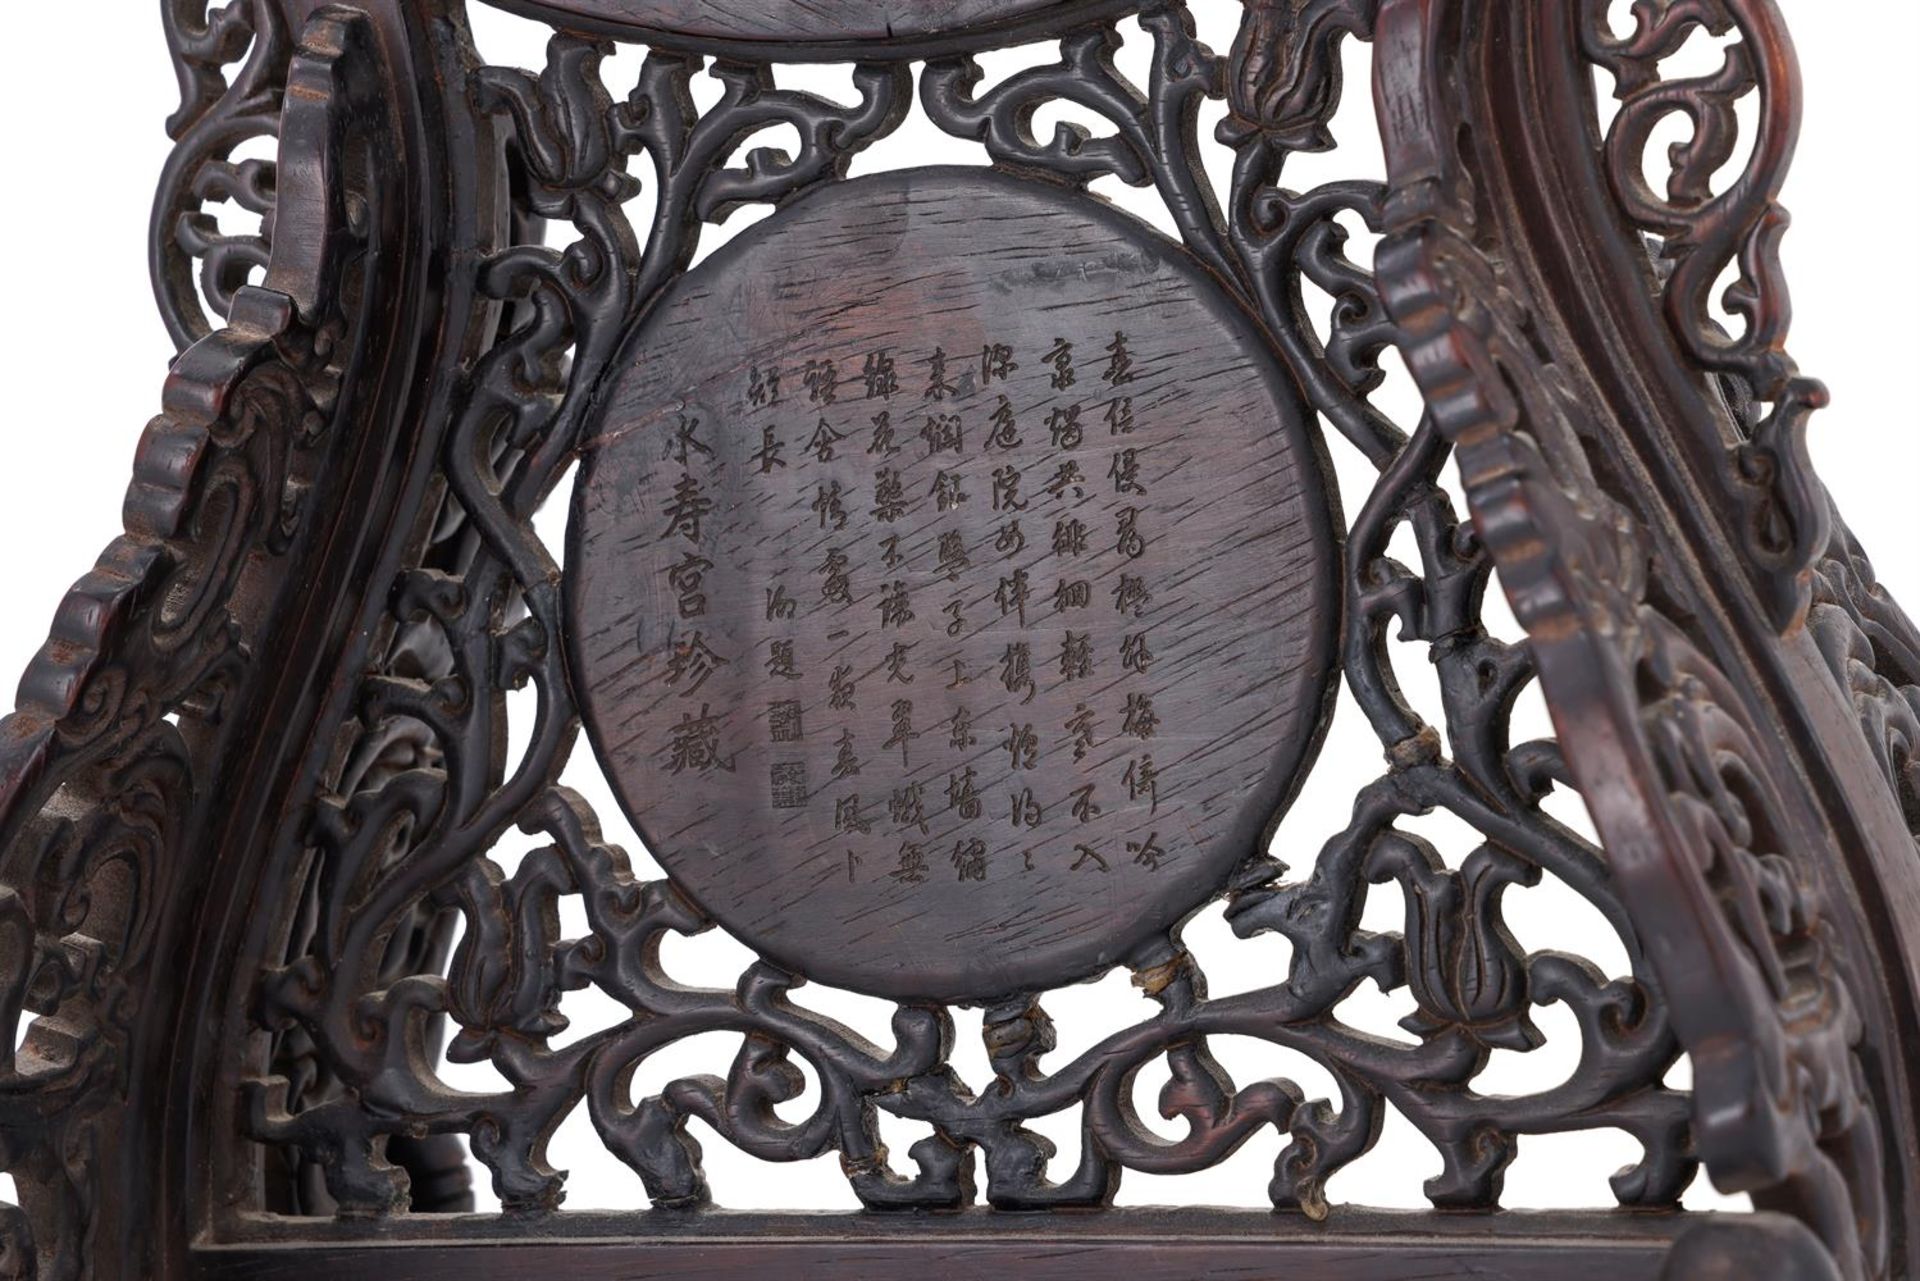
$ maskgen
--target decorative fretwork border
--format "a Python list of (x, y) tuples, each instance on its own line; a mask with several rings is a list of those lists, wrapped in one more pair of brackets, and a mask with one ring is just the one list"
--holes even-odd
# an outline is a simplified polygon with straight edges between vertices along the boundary
[[(584, 1103), (606, 1145), (640, 1174), (655, 1205), (703, 1206), (711, 1195), (686, 1123), (696, 1117), (754, 1156), (795, 1161), (834, 1151), (869, 1209), (1094, 1206), (1108, 1203), (1125, 1168), (1172, 1174), (1214, 1165), (1267, 1125), (1291, 1136), (1273, 1174), (1273, 1203), (1326, 1216), (1325, 1180), (1372, 1146), (1389, 1104), (1409, 1116), (1443, 1158), (1427, 1195), (1441, 1207), (1492, 1207), (1520, 1134), (1617, 1126), (1641, 1141), (1646, 1157), (1613, 1184), (1625, 1204), (1672, 1206), (1693, 1174), (1685, 1095), (1660, 1084), (1680, 1052), (1600, 854), (1538, 806), (1567, 770), (1551, 742), (1509, 743), (1507, 721), (1533, 670), (1526, 650), (1489, 636), (1478, 616), (1492, 564), (1440, 483), (1448, 445), (1431, 421), (1407, 435), (1367, 402), (1394, 333), (1366, 270), (1346, 257), (1342, 214), (1379, 228), (1383, 189), (1362, 181), (1291, 193), (1280, 182), (1289, 155), (1330, 146), (1342, 36), (1372, 34), (1369, 6), (1250, 6), (1233, 50), (1218, 55), (1198, 42), (1184, 7), (1152, 5), (1140, 20), (1153, 51), (1147, 87), (1130, 85), (1114, 63), (1120, 35), (1104, 20), (1062, 36), (1057, 60), (1012, 73), (985, 92), (971, 55), (932, 58), (919, 77), (919, 104), (942, 130), (980, 142), (1003, 170), (1080, 187), (1105, 176), (1157, 191), (1186, 244), (1264, 324), (1314, 405), (1382, 474), (1349, 533), (1346, 674), (1388, 764), (1301, 876), (1251, 850), (1227, 911), (1237, 933), (1278, 932), (1294, 945), (1291, 972), (1269, 987), (1215, 1001), (1177, 935), (1133, 962), (1135, 981), (1161, 1011), (1056, 1067), (1043, 994), (1011, 993), (985, 1014), (992, 1082), (964, 1082), (950, 1065), (952, 1021), (940, 1007), (900, 1006), (891, 1045), (876, 1046), (789, 997), (797, 977), (758, 963), (730, 990), (680, 987), (656, 961), (664, 936), (709, 925), (670, 884), (642, 884), (559, 773), (574, 742), (576, 708), (561, 661), (558, 569), (529, 520), (575, 454), (584, 417), (620, 337), (692, 256), (702, 228), (747, 202), (783, 203), (844, 175), (853, 156), (897, 127), (912, 100), (912, 74), (901, 61), (857, 67), (851, 107), (779, 87), (773, 66), (719, 61), (720, 102), (698, 113), (688, 84), (705, 59), (654, 50), (624, 97), (603, 86), (604, 42), (560, 33), (539, 74), (482, 66), (469, 80), (474, 100), (506, 127), (524, 214), (572, 224), (572, 245), (505, 247), (478, 268), (485, 289), (518, 309), (497, 346), (479, 361), (441, 454), (448, 514), (400, 581), (385, 668), (363, 685), (352, 733), (286, 848), (304, 847), (290, 934), (264, 945), (260, 1008), (282, 1047), (249, 1091), (248, 1132), (314, 1163), (326, 1190), (303, 1209), (389, 1215), (409, 1206), (407, 1162), (388, 1159), (393, 1137), (467, 1135), (510, 1213), (553, 1211), (564, 1191), (544, 1147), (561, 1117)], [(1637, 975), (1613, 980), (1569, 955), (1523, 955), (1500, 919), (1501, 894), (1548, 870), (1587, 896), (1620, 931)], [(1557, 1000), (1576, 1013), (1582, 1065), (1568, 1082), (1523, 1098), (1488, 1098), (1471, 1087), (1493, 1051), (1539, 1045), (1529, 1008)], [(1342, 1097), (1312, 1101), (1286, 1080), (1237, 1086), (1206, 1050), (1207, 1035), (1249, 1035), (1308, 1055), (1334, 1075)], [(710, 1030), (742, 1034), (727, 1074), (682, 1079), (636, 1103), (625, 1096), (634, 1067), (663, 1044)], [(1413, 994), (1415, 1044), (1389, 1042), (1343, 1023), (1334, 1008), (1364, 981)], [(1391, 668), (1390, 629), (1427, 645), (1441, 678), (1446, 724), (1428, 726), (1402, 694)], [(421, 1052), (445, 1016), (452, 1059), (489, 1062), (511, 1087), (489, 1095), (448, 1089)], [(557, 1047), (563, 992), (591, 982), (633, 1015)], [(1399, 819), (1442, 807), (1487, 838), (1457, 869)], [(1132, 1077), (1162, 1055), (1174, 1074), (1160, 1107), (1189, 1131), (1170, 1143), (1133, 1114)], [(1223, 203), (1205, 171), (1197, 118), (1206, 101), (1226, 101), (1232, 177)], [(1358, 925), (1370, 884), (1397, 882), (1409, 904), (1405, 934), (1370, 934)], [(1052, 1145), (1023, 1122), (1079, 1108), (1083, 1151), (1074, 1169), (1049, 1169)], [(524, 754), (499, 759), (506, 692), (526, 685), (539, 708)], [(934, 1127), (899, 1170), (878, 1138), (879, 1109)], [(623, 216), (643, 157), (659, 176), (656, 214), (645, 236)], [(1033, 136), (1035, 111), (1072, 103), (1113, 127)], [(822, 1082), (815, 1112), (794, 1124), (773, 1111), (801, 1089), (795, 1056)], [(508, 876), (485, 856), (516, 826), (542, 843)], [(552, 906), (563, 893), (583, 896), (591, 934), (562, 940)], [(784, 123), (801, 138), (793, 156), (752, 149), (755, 134)], [(1309, 279), (1336, 300), (1325, 338), (1302, 296)], [(428, 960), (445, 940), (450, 912), (464, 924), (445, 978)], [(1404, 524), (1424, 563), (1409, 569), (1387, 553)]]

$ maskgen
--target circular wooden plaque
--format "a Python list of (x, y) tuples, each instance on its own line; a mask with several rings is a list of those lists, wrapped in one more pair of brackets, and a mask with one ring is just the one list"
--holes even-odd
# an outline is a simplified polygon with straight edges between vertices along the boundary
[(892, 998), (974, 1001), (1053, 986), (1099, 973), (1219, 891), (1235, 866), (1261, 848), (1321, 734), (1335, 665), (1338, 552), (1326, 478), (1304, 408), (1253, 327), (1180, 248), (1088, 197), (975, 169), (909, 171), (837, 183), (745, 233), (672, 288), (637, 334), (587, 443), (566, 565), (571, 661), (593, 743), (629, 817), (671, 876), (719, 921), (774, 962), (821, 981)]
[(489, 0), (496, 5), (562, 24), (691, 45), (814, 46), (837, 57), (880, 51), (914, 55), (1034, 37), (1065, 25), (1087, 23), (1137, 6), (1138, 0), (731, 0), (725, 4), (709, 0)]

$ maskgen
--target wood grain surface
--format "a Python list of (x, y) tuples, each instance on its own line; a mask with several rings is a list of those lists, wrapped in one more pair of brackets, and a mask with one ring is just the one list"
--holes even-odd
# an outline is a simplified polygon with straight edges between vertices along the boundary
[(590, 441), (570, 539), (568, 594), (573, 668), (601, 761), (648, 846), (709, 912), (770, 957), (810, 977), (895, 998), (982, 1000), (1085, 977), (1121, 961), (1216, 892), (1236, 865), (1259, 851), (1324, 721), (1335, 625), (1337, 549), (1324, 475), (1301, 408), (1254, 331), (1177, 248), (1093, 200), (980, 170), (923, 170), (856, 181), (806, 199), (739, 239), (676, 287), (637, 337)]
[(1067, 14), (1096, 7), (1076, 0), (700, 0), (505, 0), (503, 7), (539, 13), (556, 20), (572, 20), (639, 31), (664, 33), (694, 40), (788, 43), (819, 42), (836, 46), (963, 36), (970, 31), (998, 31), (1013, 22), (1054, 11)]
[(533, 1270), (598, 1281), (656, 1281), (774, 1275), (785, 1281), (828, 1281), (908, 1275), (927, 1281), (1080, 1281), (1119, 1275), (1130, 1281), (1188, 1281), (1198, 1277), (1307, 1281), (1395, 1281), (1471, 1277), (1481, 1281), (1655, 1281), (1674, 1237), (1716, 1216), (1517, 1212), (1483, 1216), (1345, 1209), (1324, 1225), (1259, 1211), (1138, 1209), (1119, 1214), (1056, 1216), (972, 1212), (953, 1216), (806, 1214), (564, 1215), (567, 1239), (537, 1239), (489, 1227), (487, 1219), (432, 1218), (438, 1244), (257, 1241), (196, 1251), (194, 1275), (204, 1281), (235, 1281), (270, 1276), (280, 1281), (421, 1281), (455, 1275), (474, 1281), (517, 1281)]

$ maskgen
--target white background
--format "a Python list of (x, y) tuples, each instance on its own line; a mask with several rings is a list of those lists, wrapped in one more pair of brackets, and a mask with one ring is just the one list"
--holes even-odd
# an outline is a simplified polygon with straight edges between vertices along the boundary
[[(149, 299), (145, 257), (148, 199), (169, 145), (161, 126), (177, 95), (151, 0), (120, 0), (77, 23), (69, 5), (14, 5), (7, 16), (10, 73), (0, 80), (7, 196), (0, 211), (13, 302), (6, 334), (8, 411), (0, 451), (0, 679), (12, 680), (38, 647), (61, 594), (117, 531), (121, 497), (136, 436), (155, 408), (171, 348)], [(1920, 198), (1920, 82), (1910, 62), (1920, 43), (1920, 7), (1901, 0), (1781, 0), (1798, 39), (1808, 92), (1800, 157), (1784, 197), (1794, 219), (1784, 250), (1798, 312), (1792, 348), (1804, 370), (1829, 382), (1835, 401), (1811, 426), (1815, 461), (1893, 594), (1920, 608), (1920, 424), (1913, 379), (1920, 352), (1920, 254), (1913, 249)], [(1605, 1175), (1636, 1155), (1631, 1140), (1608, 1132), (1525, 1141), (1507, 1182), (1509, 1205), (1606, 1204)], [(1281, 857), (1304, 869), (1318, 844), (1343, 824), (1353, 787), (1378, 769), (1378, 747), (1347, 708), (1336, 721), (1322, 769), (1281, 832)], [(832, 1158), (781, 1169), (759, 1166), (702, 1135), (718, 1196), (730, 1205), (851, 1206)], [(1438, 1171), (1434, 1153), (1397, 1117), (1374, 1153), (1333, 1182), (1334, 1200), (1419, 1206), (1419, 1180)], [(1182, 1181), (1127, 1177), (1121, 1201), (1260, 1203), (1280, 1141), (1269, 1133), (1218, 1170)], [(1604, 963), (1619, 951), (1589, 908), (1551, 886), (1515, 895), (1510, 916), (1524, 946), (1582, 950)], [(580, 1114), (561, 1130), (553, 1163), (573, 1169), (569, 1207), (641, 1205), (639, 1182), (602, 1152)], [(1232, 941), (1214, 909), (1187, 932), (1218, 994), (1273, 982), (1285, 944)], [(1062, 1032), (1057, 1063), (1110, 1028), (1148, 1013), (1122, 975), (1048, 999)], [(1499, 1054), (1478, 1088), (1497, 1093), (1548, 1085), (1573, 1068), (1570, 1021), (1557, 1006), (1538, 1012), (1550, 1045), (1533, 1055)], [(1338, 158), (1315, 157), (1290, 183), (1376, 174), (1380, 165), (1361, 79), (1351, 77)], [(1227, 1045), (1219, 1053), (1240, 1083), (1284, 1072), (1321, 1097), (1332, 1081), (1306, 1060), (1262, 1047)], [(484, 10), (474, 22), (490, 59), (534, 65), (543, 37), (521, 21)], [(916, 121), (859, 168), (975, 158)], [(683, 977), (727, 984), (745, 953), (716, 933), (669, 953)], [(642, 1071), (636, 1094), (687, 1071), (724, 1072), (733, 1045), (721, 1038), (680, 1048)], [(1341, 1013), (1385, 1035), (1409, 1006), (1404, 990), (1391, 999), (1363, 991)], [(875, 1003), (806, 989), (803, 995), (885, 1041), (885, 1011)], [(976, 1015), (962, 1015), (957, 1066), (977, 1087), (986, 1075)], [(1198, 0), (1204, 36), (1224, 50), (1236, 9), (1228, 0)], [(1454, 861), (1471, 846), (1471, 834), (1435, 819), (1421, 829)], [(620, 1015), (586, 1000), (567, 1006), (585, 1028)], [(1077, 1144), (1072, 1124), (1042, 1123), (1070, 1161)], [(623, 56), (607, 75), (617, 94), (629, 87), (634, 60)], [(1148, 1117), (1162, 1073), (1143, 1072), (1138, 1099)], [(1368, 925), (1395, 929), (1398, 908), (1382, 900)], [(900, 1163), (915, 1132), (896, 1126), (886, 1134)], [(611, 837), (640, 854), (601, 798)], [(485, 1069), (448, 1077), (484, 1089)], [(1717, 1203), (1702, 1181), (1688, 1203)], [(605, 795), (589, 772), (568, 780)], [(1396, 655), (1403, 672), (1422, 658), (1412, 650)]]

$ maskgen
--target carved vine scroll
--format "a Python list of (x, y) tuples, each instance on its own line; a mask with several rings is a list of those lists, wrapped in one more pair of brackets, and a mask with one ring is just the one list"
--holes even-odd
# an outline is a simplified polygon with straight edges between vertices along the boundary
[[(1568, 771), (1550, 742), (1509, 743), (1506, 718), (1533, 673), (1526, 650), (1488, 636), (1477, 616), (1492, 564), (1439, 483), (1447, 445), (1432, 422), (1403, 433), (1367, 402), (1394, 331), (1366, 272), (1344, 255), (1343, 214), (1379, 226), (1382, 190), (1362, 182), (1292, 193), (1279, 184), (1289, 154), (1328, 142), (1340, 35), (1372, 29), (1366, 6), (1319, 6), (1306, 14), (1257, 5), (1230, 55), (1207, 50), (1179, 6), (1146, 13), (1153, 80), (1133, 87), (1108, 56), (1120, 37), (1103, 22), (1061, 39), (1059, 64), (1017, 73), (986, 91), (966, 56), (931, 62), (920, 79), (921, 104), (941, 127), (978, 140), (1009, 171), (1080, 186), (1106, 174), (1158, 190), (1192, 252), (1259, 318), (1309, 400), (1382, 471), (1349, 536), (1345, 673), (1386, 750), (1387, 769), (1301, 875), (1254, 851), (1229, 889), (1235, 931), (1282, 933), (1295, 946), (1291, 971), (1266, 989), (1215, 1001), (1174, 931), (1130, 962), (1161, 1013), (1056, 1066), (1044, 994), (1008, 992), (986, 1014), (994, 1082), (965, 1082), (948, 1063), (951, 1023), (939, 1005), (902, 1003), (885, 1046), (807, 1012), (794, 974), (761, 962), (732, 991), (678, 987), (657, 962), (661, 937), (709, 924), (671, 884), (642, 885), (557, 775), (575, 738), (553, 558), (527, 521), (572, 453), (616, 340), (690, 255), (700, 227), (742, 201), (799, 199), (898, 123), (907, 68), (861, 67), (852, 109), (778, 88), (770, 68), (719, 62), (722, 102), (695, 114), (684, 91), (700, 60), (654, 52), (625, 98), (601, 85), (602, 44), (561, 34), (539, 75), (483, 67), (474, 85), (513, 128), (530, 212), (570, 221), (579, 239), (566, 248), (508, 247), (481, 270), (491, 289), (527, 304), (482, 364), (442, 465), (459, 516), (401, 581), (389, 668), (366, 683), (350, 745), (303, 832), (302, 928), (270, 944), (260, 1006), (282, 1054), (249, 1088), (249, 1133), (314, 1163), (333, 1206), (388, 1215), (408, 1205), (406, 1167), (381, 1155), (399, 1134), (468, 1134), (506, 1206), (549, 1212), (564, 1193), (544, 1146), (558, 1119), (584, 1103), (605, 1143), (639, 1172), (656, 1204), (704, 1204), (710, 1196), (686, 1122), (697, 1117), (755, 1156), (792, 1161), (835, 1150), (868, 1207), (953, 1207), (983, 1197), (1002, 1209), (1105, 1204), (1126, 1168), (1169, 1173), (1209, 1167), (1268, 1125), (1291, 1136), (1273, 1175), (1273, 1202), (1325, 1216), (1325, 1180), (1371, 1147), (1388, 1105), (1411, 1117), (1444, 1162), (1427, 1193), (1440, 1206), (1492, 1206), (1521, 1134), (1606, 1125), (1627, 1129), (1647, 1152), (1614, 1186), (1629, 1205), (1672, 1205), (1693, 1172), (1685, 1095), (1658, 1084), (1680, 1052), (1600, 853), (1538, 808)], [(1498, 917), (1502, 892), (1548, 872), (1574, 886), (1620, 930), (1637, 973), (1612, 979), (1574, 958), (1520, 952)], [(1471, 1087), (1493, 1050), (1539, 1044), (1529, 1008), (1552, 1000), (1577, 1012), (1584, 1067), (1570, 1082), (1522, 1099), (1485, 1097)], [(1252, 1035), (1313, 1056), (1340, 1082), (1339, 1100), (1311, 1100), (1285, 1080), (1239, 1086), (1205, 1050), (1207, 1035)], [(742, 1034), (728, 1074), (685, 1079), (636, 1102), (621, 1093), (637, 1064), (662, 1043), (711, 1029)], [(1342, 1023), (1334, 1009), (1363, 980), (1413, 994), (1412, 1044), (1390, 1044)], [(1423, 722), (1392, 678), (1389, 627), (1429, 644), (1442, 678), (1446, 724)], [(511, 1088), (491, 1095), (454, 1092), (419, 1067), (418, 1039), (447, 1017), (454, 1057), (489, 1061)], [(388, 968), (426, 904), (465, 919), (448, 976)], [(1129, 1084), (1143, 1063), (1166, 1055), (1175, 1079), (1161, 1107), (1190, 1128), (1179, 1142), (1160, 1138), (1133, 1115)], [(633, 1013), (629, 1020), (557, 1045), (562, 991), (592, 982)], [(1398, 819), (1444, 806), (1484, 833), (1487, 843), (1456, 869)], [(1235, 154), (1229, 199), (1218, 203), (1202, 163), (1196, 115), (1210, 98), (1232, 108), (1220, 138)], [(506, 690), (527, 684), (541, 709), (523, 755), (504, 762), (493, 752)], [(1077, 1168), (1049, 1169), (1050, 1144), (1022, 1122), (1077, 1106), (1086, 1140)], [(1405, 933), (1371, 934), (1357, 927), (1370, 885), (1391, 882), (1409, 901)], [(663, 176), (652, 232), (643, 240), (621, 215), (641, 155)], [(874, 1114), (881, 1108), (935, 1127), (901, 1170), (879, 1143)], [(1032, 135), (1032, 112), (1055, 99), (1090, 108), (1115, 131)], [(745, 170), (718, 167), (759, 129), (791, 122), (804, 146), (792, 157), (749, 151)], [(803, 1056), (823, 1085), (812, 1116), (788, 1123), (771, 1110), (800, 1088), (791, 1059)], [(558, 938), (551, 904), (572, 893), (588, 904), (590, 937)], [(486, 855), (517, 826), (538, 843), (510, 875)], [(1320, 334), (1299, 287), (1308, 278), (1337, 298), (1331, 334)], [(1386, 552), (1405, 524), (1425, 563), (1409, 569)]]
[[(180, 86), (181, 104), (166, 125), (176, 145), (158, 184), (150, 234), (151, 273), (162, 316), (177, 345), (183, 348), (206, 335), (229, 315), (238, 289), (267, 267), (277, 167), (270, 159), (233, 159), (235, 151), (251, 140), (277, 138), (294, 38), (295, 23), (274, 0), (245, 0), (215, 8), (209, 0), (162, 0), (161, 13)], [(223, 228), (207, 207), (228, 202), (263, 221), (258, 233)]]

